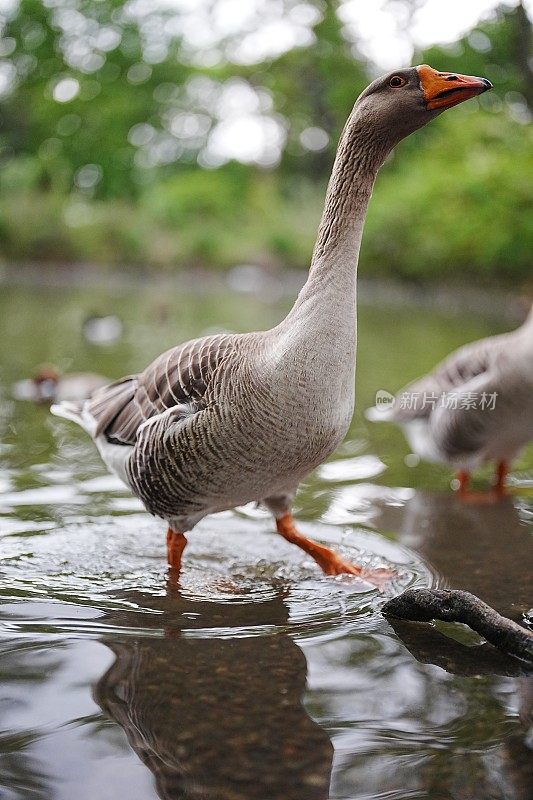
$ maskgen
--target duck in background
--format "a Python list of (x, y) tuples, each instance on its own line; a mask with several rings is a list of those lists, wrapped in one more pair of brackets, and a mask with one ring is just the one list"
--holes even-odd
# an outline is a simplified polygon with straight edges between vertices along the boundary
[(83, 336), (88, 343), (98, 345), (105, 345), (112, 344), (119, 340), (123, 335), (124, 327), (120, 318), (116, 315), (112, 314), (103, 316), (94, 314), (91, 314), (84, 319), (82, 326)]
[(498, 497), (504, 494), (507, 475), (511, 464), (525, 445), (533, 439), (533, 306), (523, 325), (515, 331), (483, 339), (461, 347), (436, 366), (433, 371), (403, 388), (394, 396), (377, 397), (378, 404), (366, 411), (366, 418), (373, 422), (394, 422), (400, 426), (413, 452), (424, 460), (449, 464), (457, 470), (457, 489), (464, 498), (474, 496), (468, 490), (470, 475), (475, 468), (487, 462), (495, 462), (496, 466), (493, 494)]
[(11, 389), (14, 399), (32, 401), (39, 404), (50, 404), (54, 402), (71, 401), (82, 401), (90, 398), (95, 391), (108, 384), (109, 380), (105, 377), (94, 373), (75, 373), (62, 375), (56, 366), (49, 364), (43, 364), (38, 369), (33, 377), (16, 382)]

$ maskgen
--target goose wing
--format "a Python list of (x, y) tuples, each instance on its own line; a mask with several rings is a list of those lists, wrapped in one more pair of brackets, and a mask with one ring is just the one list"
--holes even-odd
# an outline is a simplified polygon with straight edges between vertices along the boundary
[(474, 378), (462, 386), (459, 395), (459, 402), (439, 407), (431, 414), (429, 424), (432, 438), (442, 455), (449, 461), (465, 462), (470, 458), (483, 453), (499, 442), (513, 442), (522, 436), (522, 428), (524, 424), (524, 411), (530, 403), (531, 385), (516, 371), (507, 370), (503, 374), (495, 366), (486, 372)]
[(411, 420), (428, 418), (440, 402), (442, 397), (451, 392), (465, 392), (470, 382), (484, 375), (490, 380), (489, 373), (494, 368), (508, 341), (510, 334), (503, 334), (467, 344), (455, 351), (437, 365), (432, 372), (407, 385), (396, 395), (394, 407), (387, 419), (398, 422), (407, 422)]
[(162, 414), (171, 408), (175, 410), (173, 417), (204, 409), (216, 389), (215, 375), (220, 372), (221, 366), (235, 350), (243, 336), (232, 334), (220, 334), (189, 341), (165, 352), (157, 358), (140, 374), (128, 376), (98, 391), (85, 405), (83, 415), (92, 420), (92, 434), (94, 439), (103, 433), (108, 441), (115, 444), (134, 445), (140, 427), (154, 416)]

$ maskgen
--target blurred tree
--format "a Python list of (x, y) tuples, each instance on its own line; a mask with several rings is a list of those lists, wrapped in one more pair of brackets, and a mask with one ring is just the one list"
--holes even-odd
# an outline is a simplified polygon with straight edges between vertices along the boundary
[[(244, 261), (277, 264), (305, 264), (311, 250), (327, 179), (341, 127), (374, 68), (358, 53), (357, 31), (342, 12), (343, 0), (259, 0), (243, 6), (240, 22), (230, 18), (225, 0), (199, 0), (194, 4), (153, 4), (115, 0), (22, 0), (0, 24), (0, 247), (8, 258), (89, 259), (102, 262), (203, 263), (215, 266)], [(453, 45), (430, 47), (418, 57), (438, 68), (488, 76), (496, 89), (446, 116), (401, 144), (384, 169), (367, 229), (367, 269), (418, 277), (448, 273), (448, 259), (465, 269), (469, 262), (490, 278), (526, 274), (531, 242), (529, 185), (521, 179), (529, 144), (527, 128), (533, 106), (530, 21), (521, 2), (514, 7), (504, 6)], [(419, 241), (403, 216), (408, 208), (424, 213), (433, 192), (445, 198), (446, 235)], [(385, 0), (405, 35), (410, 38), (414, 16), (427, 0)], [(476, 199), (468, 225), (454, 226), (454, 200), (459, 184)], [(475, 172), (457, 174), (457, 188), (447, 182), (450, 138)], [(493, 154), (489, 176), (467, 156), (478, 149), (483, 141)], [(475, 238), (491, 218), (506, 219), (512, 208), (512, 222)], [(482, 188), (489, 179), (498, 190), (489, 194)], [(478, 101), (484, 112), (472, 115)], [(520, 151), (521, 164), (510, 158)]]
[[(34, 169), (24, 174), (39, 186), (66, 192), (73, 188), (89, 196), (104, 197), (137, 195), (138, 184), (153, 181), (161, 174), (186, 168), (204, 148), (213, 129), (228, 117), (221, 105), (232, 90), (241, 92), (240, 98), (250, 104), (250, 92), (244, 97), (245, 85), (234, 83), (237, 76), (259, 91), (257, 105), (272, 96), (274, 108), (263, 113), (263, 122), (283, 114), (290, 134), (284, 167), (290, 172), (306, 171), (314, 177), (325, 177), (338, 134), (356, 96), (366, 83), (366, 71), (343, 36), (342, 26), (336, 12), (337, 3), (310, 0), (305, 7), (315, 12), (310, 45), (296, 46), (277, 58), (268, 58), (259, 64), (233, 64), (223, 60), (210, 67), (194, 62), (179, 35), (179, 13), (151, 9), (142, 17), (131, 15), (119, 0), (60, 0), (46, 5), (40, 0), (21, 0), (17, 13), (7, 20), (0, 43), (0, 87), (3, 66), (9, 84), (0, 103), (0, 146), (4, 164), (15, 157), (34, 157)], [(235, 51), (235, 36), (220, 42), (219, 59)], [(285, 0), (287, 15), (297, 5), (293, 0)], [(204, 10), (213, 15), (218, 4), (209, 3)]]
[(330, 0), (315, 3), (322, 16), (313, 29), (314, 41), (310, 46), (294, 49), (276, 59), (260, 77), (265, 80), (272, 92), (277, 109), (288, 118), (289, 132), (283, 167), (290, 172), (303, 172), (314, 179), (327, 177), (334, 155), (338, 137), (356, 98), (368, 82), (368, 67), (343, 34), (343, 25), (337, 13), (339, 3)]
[(404, 36), (409, 42), (414, 50), (415, 48), (413, 34), (412, 34), (414, 22), (417, 12), (426, 4), (427, 0), (386, 0), (384, 6), (385, 10), (389, 10), (394, 17), (397, 26)]
[(533, 113), (533, 69), (532, 65), (533, 41), (532, 25), (522, 1), (518, 3), (516, 11), (516, 62), (518, 70), (521, 74), (522, 78), (522, 90), (530, 111)]
[(363, 274), (393, 275), (419, 281), (435, 277), (448, 282), (475, 281), (488, 284), (501, 280), (514, 285), (531, 280), (531, 255), (533, 243), (533, 217), (531, 213), (533, 198), (533, 127), (514, 120), (506, 113), (472, 113), (466, 104), (442, 116), (434, 126), (434, 135), (420, 139), (417, 149), (408, 151), (377, 181), (367, 220), (365, 246), (362, 253), (361, 266)]
[[(66, 0), (45, 4), (38, 0), (21, 0), (18, 12), (7, 21), (0, 44), (4, 57), (4, 74), (9, 74), (12, 91), (5, 91), (0, 106), (0, 139), (3, 161), (24, 154), (38, 158), (39, 183), (68, 191), (72, 186), (89, 195), (106, 196), (131, 195), (135, 190), (135, 158), (139, 141), (150, 136), (159, 124), (160, 101), (157, 93), (161, 86), (172, 88), (183, 84), (191, 70), (179, 61), (179, 41), (169, 38), (164, 45), (164, 57), (153, 51), (135, 20), (127, 18), (120, 0), (81, 0), (76, 4)], [(172, 160), (172, 147), (179, 148), (172, 136), (160, 134), (158, 143), (162, 161)], [(136, 125), (146, 126), (132, 135)]]
[(465, 36), (451, 46), (432, 46), (421, 53), (420, 59), (438, 68), (489, 77), (494, 85), (494, 91), (486, 96), (484, 102), (494, 105), (494, 98), (499, 96), (502, 100), (516, 107), (521, 99), (533, 113), (533, 71), (531, 67), (532, 47), (532, 24), (521, 1), (516, 7), (500, 6), (494, 13), (493, 17), (479, 24)]

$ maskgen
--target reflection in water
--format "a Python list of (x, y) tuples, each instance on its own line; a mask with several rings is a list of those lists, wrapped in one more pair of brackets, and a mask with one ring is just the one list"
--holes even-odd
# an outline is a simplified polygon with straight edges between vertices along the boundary
[[(43, 654), (34, 644), (19, 640), (11, 642), (2, 641), (2, 680), (0, 690), (0, 707), (2, 711), (2, 722), (0, 726), (0, 797), (4, 800), (22, 796), (8, 793), (15, 787), (20, 788), (29, 797), (42, 800), (50, 796), (50, 783), (46, 766), (32, 753), (32, 748), (39, 735), (36, 726), (28, 727), (23, 731), (10, 729), (9, 723), (14, 714), (24, 715), (24, 700), (28, 693), (28, 686), (31, 690), (42, 692), (47, 677), (57, 671), (59, 660), (57, 654), (52, 651)], [(12, 678), (16, 674), (16, 683)]]
[[(531, 720), (533, 709), (533, 680), (530, 667), (502, 654), (465, 632), (464, 637), (469, 646), (455, 642), (431, 626), (391, 621), (391, 626), (408, 649), (398, 648), (373, 676), (372, 688), (367, 681), (372, 666), (361, 655), (361, 642), (343, 657), (351, 668), (351, 699), (335, 709), (322, 709), (323, 718), (337, 719), (336, 724), (342, 731), (349, 719), (358, 719), (367, 736), (353, 733), (334, 739), (335, 751), (331, 797), (348, 798), (355, 780), (361, 789), (358, 799), (422, 797), (434, 800), (479, 800), (485, 798), (528, 800), (532, 797)], [(419, 552), (438, 570), (446, 584), (475, 592), (505, 614), (518, 620), (531, 603), (531, 567), (528, 551), (530, 533), (509, 497), (494, 505), (468, 505), (449, 493), (416, 492), (403, 504), (374, 501), (376, 528), (393, 532), (400, 542)], [(383, 706), (376, 709), (376, 697), (384, 697)], [(332, 668), (340, 676), (341, 662)], [(364, 697), (367, 691), (371, 704)]]
[[(403, 643), (419, 663), (433, 664), (452, 674), (476, 677), (484, 675), (520, 676), (531, 674), (532, 670), (527, 663), (505, 654), (487, 643), (478, 644), (478, 637), (465, 634), (471, 641), (469, 646), (442, 633), (435, 626), (424, 624), (420, 625), (400, 619), (388, 618), (389, 623)], [(456, 633), (458, 625), (454, 625), (453, 629)], [(450, 625), (445, 628), (450, 631)]]
[(407, 800), (525, 800), (531, 787), (530, 759), (526, 761), (528, 727), (516, 715), (526, 677), (512, 678), (491, 673), (470, 675), (454, 674), (431, 664), (417, 662), (399, 640), (393, 638), (385, 622), (372, 635), (351, 634), (327, 645), (306, 649), (310, 676), (310, 691), (306, 704), (313, 715), (330, 733), (335, 748), (330, 793), (331, 800)]
[[(147, 637), (104, 640), (115, 656), (115, 662), (97, 684), (94, 696), (101, 708), (125, 730), (131, 747), (154, 774), (159, 795), (162, 800), (213, 798), (220, 800), (278, 800), (327, 800), (333, 748), (326, 732), (307, 715), (301, 703), (306, 683), (306, 661), (302, 652), (289, 636), (280, 634), (241, 638), (194, 637), (195, 620), (200, 616), (203, 630), (209, 622), (218, 628), (222, 619), (227, 628), (255, 623), (279, 627), (285, 625), (289, 616), (282, 594), (262, 603), (200, 603), (185, 600), (176, 586), (169, 586), (165, 598), (134, 592), (128, 594), (128, 601), (160, 612), (153, 621), (164, 629), (164, 638)], [(107, 621), (114, 624), (118, 621), (110, 614)]]
[(508, 496), (493, 504), (479, 504), (466, 502), (451, 493), (422, 492), (418, 491), (402, 507), (380, 506), (381, 513), (375, 520), (376, 527), (394, 530), (400, 542), (421, 554), (444, 576), (452, 588), (466, 589), (479, 596), (501, 613), (519, 621), (521, 614), (531, 607), (533, 592), (533, 575), (530, 558), (530, 530), (521, 521), (513, 500)]

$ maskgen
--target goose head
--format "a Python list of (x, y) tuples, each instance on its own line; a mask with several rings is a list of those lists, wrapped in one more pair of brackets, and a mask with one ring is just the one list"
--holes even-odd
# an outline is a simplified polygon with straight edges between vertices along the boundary
[(54, 365), (48, 364), (42, 364), (33, 377), (32, 382), (34, 390), (34, 400), (39, 403), (51, 403), (55, 398), (56, 393), (60, 378), (60, 373)]
[(377, 79), (366, 88), (355, 103), (354, 111), (358, 118), (373, 128), (389, 144), (393, 145), (417, 129), (422, 127), (443, 111), (480, 94), (492, 88), (492, 84), (485, 78), (438, 71), (427, 65), (420, 65), (405, 69), (397, 70)]

